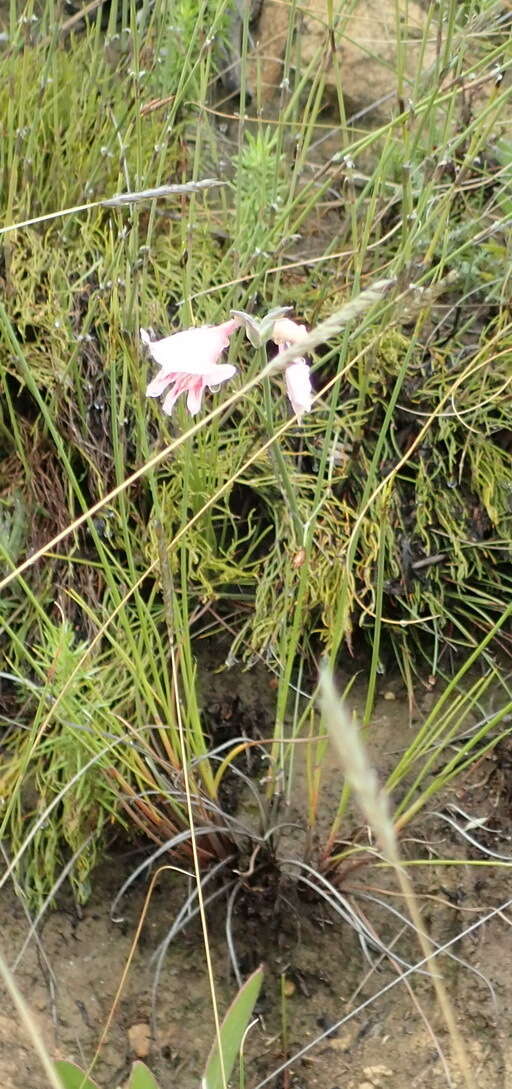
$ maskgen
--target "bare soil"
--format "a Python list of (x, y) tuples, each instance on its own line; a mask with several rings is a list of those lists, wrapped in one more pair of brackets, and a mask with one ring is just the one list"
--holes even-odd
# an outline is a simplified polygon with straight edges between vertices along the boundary
[[(232, 932), (243, 974), (262, 961), (266, 964), (265, 987), (247, 1049), (247, 1084), (254, 1087), (287, 1059), (399, 977), (401, 969), (370, 949), (367, 960), (355, 931), (303, 885), (299, 887), (286, 866), (259, 886), (255, 883), (236, 901)], [(63, 894), (57, 909), (47, 913), (39, 928), (39, 947), (32, 939), (16, 971), (16, 978), (52, 1056), (90, 1063), (113, 1006), (149, 887), (147, 874), (129, 889), (112, 921), (110, 907), (119, 888), (145, 853), (117, 845), (96, 873), (93, 896), (81, 915)], [(200, 927), (195, 919), (165, 955), (154, 1007), (155, 954), (192, 885), (186, 878), (167, 869), (157, 881), (135, 954), (93, 1073), (103, 1089), (124, 1086), (136, 1055), (146, 1059), (163, 1089), (197, 1087), (214, 1030)], [(451, 1059), (449, 1041), (427, 977), (416, 974), (394, 986), (326, 1037), (270, 1084), (288, 1089), (411, 1089), (462, 1084)], [(479, 1089), (504, 1089), (512, 1083), (512, 1046), (509, 1030), (512, 1001), (511, 906), (506, 906), (451, 947), (461, 960), (439, 959)], [(509, 870), (492, 865), (468, 866), (467, 861), (483, 857), (437, 816), (424, 817), (404, 840), (404, 852), (461, 859), (461, 866), (422, 866), (414, 871), (422, 911), (434, 940), (445, 944), (511, 897)], [(472, 817), (487, 820), (469, 833), (497, 853), (510, 854), (510, 749), (501, 748), (459, 781), (450, 796)], [(405, 910), (391, 878), (380, 868), (361, 869), (346, 880), (343, 892), (399, 956), (414, 963), (422, 958), (416, 938), (389, 909)], [(46, 1089), (47, 1082), (17, 1016), (6, 997), (0, 1001), (0, 1089)], [(372, 730), (374, 756), (382, 777), (410, 737), (409, 713), (397, 684), (381, 694)], [(249, 725), (264, 714), (271, 692), (267, 675), (244, 675), (237, 692), (225, 676), (212, 673), (206, 680), (210, 699), (217, 720), (236, 699), (238, 730), (243, 710)], [(226, 946), (226, 898), (221, 898), (209, 914), (210, 939), (219, 1007), (224, 1010), (236, 990)], [(24, 943), (30, 925), (20, 900), (10, 888), (0, 896), (1, 948), (11, 966)], [(299, 760), (295, 796), (286, 818), (296, 825), (304, 822), (304, 777)], [(339, 773), (333, 768), (327, 775), (322, 794), (325, 822), (339, 794)], [(292, 836), (285, 850), (300, 851), (300, 827), (295, 844)], [(378, 897), (385, 906), (373, 903), (366, 896)], [(450, 1066), (451, 1083), (442, 1063)]]

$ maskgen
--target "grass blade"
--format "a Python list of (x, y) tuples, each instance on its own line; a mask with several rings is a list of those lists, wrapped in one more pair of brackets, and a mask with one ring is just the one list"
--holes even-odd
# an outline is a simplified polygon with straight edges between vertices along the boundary
[(254, 1010), (260, 991), (263, 979), (263, 969), (261, 965), (248, 979), (236, 996), (228, 1010), (221, 1026), (220, 1035), (222, 1050), (222, 1062), (219, 1052), (218, 1042), (215, 1041), (209, 1056), (202, 1079), (202, 1089), (224, 1089), (222, 1073), (223, 1068), (227, 1084), (230, 1077), (248, 1025)]

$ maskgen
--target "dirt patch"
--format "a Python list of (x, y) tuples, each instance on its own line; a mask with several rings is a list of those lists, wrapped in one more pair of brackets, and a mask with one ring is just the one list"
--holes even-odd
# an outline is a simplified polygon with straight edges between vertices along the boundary
[[(355, 930), (284, 867), (282, 872), (243, 887), (232, 906), (232, 938), (243, 975), (263, 959), (266, 965), (265, 984), (258, 1010), (260, 1021), (251, 1031), (247, 1053), (247, 1082), (254, 1087), (296, 1052), (325, 1032), (324, 1039), (287, 1071), (272, 1079), (272, 1085), (304, 1089), (407, 1089), (448, 1085), (442, 1057), (450, 1064), (450, 1046), (427, 977), (415, 974), (354, 1014), (360, 1005), (397, 980), (407, 964), (421, 959), (417, 943), (397, 914), (404, 909), (393, 882), (378, 867), (358, 872), (343, 888), (345, 901), (396, 954), (395, 966), (359, 938)], [(97, 870), (92, 899), (79, 918), (72, 904), (61, 897), (59, 908), (46, 915), (39, 929), (40, 945), (31, 942), (16, 969), (16, 978), (52, 1055), (86, 1064), (92, 1059), (112, 1007), (147, 894), (147, 874), (131, 886), (111, 919), (110, 908), (118, 890), (143, 857), (118, 850)], [(106, 1089), (124, 1085), (136, 1055), (144, 1055), (162, 1086), (197, 1087), (214, 1030), (200, 928), (194, 919), (163, 957), (154, 1004), (155, 954), (193, 885), (186, 878), (167, 869), (158, 879), (128, 976), (95, 1068), (97, 1083)], [(458, 941), (452, 950), (460, 960), (439, 960), (469, 1052), (477, 1084), (483, 1089), (505, 1089), (512, 1050), (507, 1028), (512, 1004), (512, 945), (506, 908)], [(419, 868), (414, 872), (424, 914), (435, 941), (444, 945), (508, 899), (507, 869), (463, 866)], [(473, 833), (505, 855), (511, 803), (507, 789), (507, 750), (482, 762), (452, 793), (451, 800), (487, 824)], [(48, 1089), (46, 1081), (7, 998), (0, 1006), (0, 1086), (4, 1089)], [(396, 700), (379, 700), (375, 722), (379, 765), (382, 773), (409, 738), (408, 710), (398, 691)], [(210, 940), (219, 1008), (224, 1011), (236, 988), (225, 943), (228, 888), (209, 913)], [(444, 819), (433, 815), (412, 831), (440, 857), (482, 858)], [(12, 966), (30, 928), (21, 901), (8, 889), (0, 899), (3, 951)], [(208, 680), (214, 710), (212, 722), (227, 722), (219, 690), (226, 678)], [(323, 806), (332, 808), (339, 790), (339, 773), (330, 771), (323, 786)], [(267, 697), (261, 684), (252, 699), (253, 729)], [(297, 793), (286, 816), (296, 825), (300, 815)], [(296, 789), (301, 790), (301, 767), (298, 763)], [(336, 1029), (331, 1027), (351, 1013), (350, 1020)]]

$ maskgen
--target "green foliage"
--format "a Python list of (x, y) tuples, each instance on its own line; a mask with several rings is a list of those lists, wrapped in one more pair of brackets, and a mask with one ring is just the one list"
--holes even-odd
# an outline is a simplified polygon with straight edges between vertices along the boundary
[[(111, 714), (114, 675), (110, 665), (100, 661), (86, 664), (81, 661), (85, 645), (77, 643), (69, 623), (55, 624), (46, 617), (40, 628), (41, 643), (33, 649), (31, 657), (33, 671), (40, 680), (36, 685), (27, 678), (23, 687), (21, 674), (18, 679), (23, 697), (25, 714), (32, 714), (33, 727), (18, 738), (14, 734), (10, 746), (12, 755), (2, 771), (2, 790), (6, 793), (19, 775), (24, 787), (11, 811), (10, 829), (14, 851), (28, 840), (30, 846), (23, 859), (23, 882), (30, 900), (38, 904), (51, 895), (58, 875), (70, 853), (76, 859), (70, 877), (77, 902), (84, 903), (89, 896), (89, 876), (102, 846), (105, 823), (116, 808), (115, 799), (104, 772), (109, 762), (108, 750), (95, 752), (95, 740), (101, 733), (119, 735), (119, 725)], [(55, 708), (52, 725), (33, 747), (37, 728), (53, 703)], [(124, 693), (116, 684), (117, 707), (121, 705)], [(45, 819), (48, 806), (54, 810), (51, 821)]]
[(202, 92), (202, 78), (206, 67), (209, 77), (213, 78), (217, 70), (224, 67), (227, 60), (227, 47), (233, 15), (228, 0), (177, 0), (164, 14), (163, 22), (154, 28), (154, 42), (153, 65), (149, 80), (149, 87), (153, 93), (166, 96), (183, 95), (189, 102), (200, 99)]
[(138, 1060), (133, 1066), (128, 1085), (128, 1089), (158, 1089), (157, 1082), (146, 1065), (142, 1062)]
[[(229, 1083), (237, 1057), (240, 1053), (243, 1046), (244, 1037), (254, 1012), (263, 981), (263, 969), (261, 965), (245, 982), (233, 1000), (220, 1026), (219, 1039), (214, 1042), (206, 1064), (201, 1083), (203, 1089), (224, 1089)], [(76, 1064), (63, 1060), (55, 1062), (55, 1069), (62, 1085), (62, 1089), (99, 1089), (96, 1085)], [(146, 1065), (140, 1061), (133, 1063), (127, 1089), (158, 1089), (157, 1082)]]
[[(63, 1060), (58, 1060), (55, 1064), (55, 1068), (63, 1089), (98, 1089), (97, 1084), (85, 1075), (83, 1071), (73, 1063)], [(157, 1083), (148, 1067), (142, 1061), (138, 1061), (133, 1064), (129, 1080), (127, 1084), (127, 1089), (158, 1089)]]
[(84, 1072), (77, 1065), (66, 1060), (57, 1060), (55, 1064), (55, 1070), (62, 1085), (63, 1089), (98, 1089), (97, 1084), (87, 1077)]
[(221, 1089), (229, 1083), (237, 1056), (242, 1047), (245, 1034), (253, 1014), (263, 981), (263, 969), (261, 965), (246, 981), (235, 997), (220, 1027), (220, 1039), (214, 1042), (202, 1078), (202, 1089)]
[(241, 149), (234, 158), (235, 180), (234, 190), (238, 215), (233, 247), (239, 255), (241, 267), (245, 268), (248, 262), (273, 251), (279, 236), (274, 231), (277, 215), (283, 206), (290, 179), (290, 174), (283, 154), (280, 150), (277, 135), (271, 128), (258, 127), (255, 133), (247, 129)]
[[(219, 118), (209, 108), (233, 13), (225, 3), (182, 1), (130, 9), (129, 26), (103, 28), (99, 18), (64, 40), (54, 33), (52, 4), (32, 32), (15, 20), (2, 55), (0, 177), (3, 214), (0, 319), (0, 550), (6, 584), (0, 602), (6, 695), (2, 697), (2, 834), (9, 833), (30, 900), (44, 902), (68, 864), (76, 898), (86, 898), (92, 869), (110, 821), (134, 822), (160, 844), (189, 829), (183, 778), (186, 762), (198, 820), (210, 829), (219, 788), (197, 695), (194, 636), (203, 631), (230, 631), (233, 655), (263, 658), (278, 672), (273, 767), (287, 768), (281, 743), (286, 722), (295, 736), (304, 725), (292, 684), (323, 649), (333, 662), (344, 647), (371, 653), (367, 713), (369, 719), (378, 675), (396, 659), (409, 687), (414, 669), (439, 673), (440, 660), (475, 647), (493, 627), (510, 592), (510, 327), (508, 304), (510, 200), (507, 81), (494, 87), (493, 64), (505, 61), (499, 5), (463, 4), (442, 27), (442, 51), (451, 67), (434, 66), (428, 85), (411, 84), (412, 106), (362, 130), (345, 122), (342, 87), (326, 153), (323, 108), (324, 55), (302, 70), (292, 47), (298, 24), (291, 13), (276, 118), (260, 104), (251, 117)], [(395, 288), (324, 338), (313, 359), (316, 404), (300, 428), (291, 417), (282, 375), (242, 392), (267, 359), (237, 333), (228, 355), (237, 367), (233, 403), (192, 437), (181, 405), (169, 421), (143, 394), (152, 369), (139, 347), (139, 325), (162, 336), (189, 325), (222, 321), (232, 308), (262, 317), (275, 307), (291, 305), (296, 319), (312, 328), (381, 277), (394, 278)], [(207, 176), (227, 183), (215, 190), (112, 208), (94, 204), (117, 193)], [(212, 833), (200, 857), (207, 863), (225, 842)], [(25, 571), (11, 574), (26, 557), (38, 555)], [(508, 648), (508, 633), (498, 632), (498, 646)]]

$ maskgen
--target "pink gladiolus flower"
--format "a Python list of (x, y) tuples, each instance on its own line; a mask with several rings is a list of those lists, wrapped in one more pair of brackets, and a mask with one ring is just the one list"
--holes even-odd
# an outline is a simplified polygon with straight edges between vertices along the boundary
[(146, 388), (146, 396), (158, 397), (171, 385), (162, 405), (163, 411), (170, 416), (176, 400), (183, 393), (187, 392), (187, 407), (192, 416), (201, 409), (203, 392), (206, 387), (211, 389), (230, 379), (236, 372), (236, 368), (230, 364), (219, 364), (218, 360), (229, 342), (229, 338), (239, 324), (238, 319), (232, 319), (216, 326), (203, 326), (182, 331), (157, 341), (151, 341), (145, 329), (140, 330), (141, 339), (160, 368), (159, 372)]
[[(285, 368), (285, 378), (287, 393), (294, 411), (300, 423), (304, 413), (311, 411), (312, 395), (310, 369), (304, 357), (298, 357)], [(305, 337), (307, 331), (305, 325), (300, 325), (287, 318), (281, 318), (274, 323), (272, 338), (278, 346), (278, 350), (280, 354)]]

